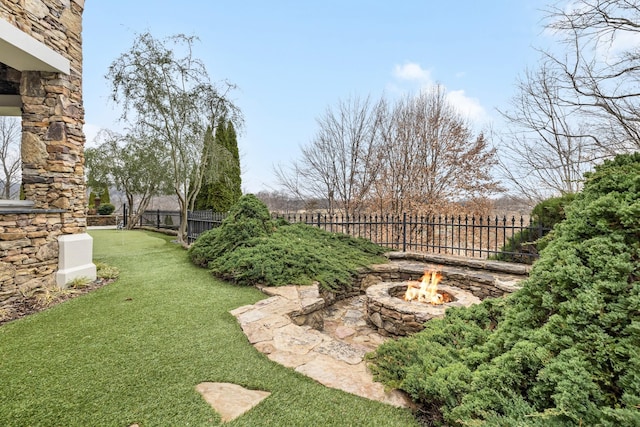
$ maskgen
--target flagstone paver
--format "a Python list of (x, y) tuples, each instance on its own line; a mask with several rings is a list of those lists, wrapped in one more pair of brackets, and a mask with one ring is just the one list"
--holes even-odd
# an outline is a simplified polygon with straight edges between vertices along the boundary
[(203, 382), (197, 385), (196, 389), (221, 417), (223, 422), (228, 422), (238, 417), (254, 407), (272, 393), (264, 391), (247, 389), (241, 386), (230, 383)]
[(362, 310), (357, 310), (363, 303), (363, 299), (357, 297), (349, 303), (338, 303), (328, 310), (323, 331), (319, 331), (308, 326), (297, 326), (288, 315), (307, 314), (323, 306), (325, 301), (320, 297), (317, 285), (310, 286), (289, 286), (263, 289), (270, 297), (253, 305), (240, 307), (230, 312), (239, 322), (249, 341), (259, 351), (265, 354), (272, 360), (310, 377), (326, 386), (342, 390), (363, 397), (401, 407), (411, 407), (411, 400), (400, 390), (385, 391), (384, 386), (374, 381), (363, 359), (366, 352), (372, 351), (385, 340), (375, 330), (368, 328)]

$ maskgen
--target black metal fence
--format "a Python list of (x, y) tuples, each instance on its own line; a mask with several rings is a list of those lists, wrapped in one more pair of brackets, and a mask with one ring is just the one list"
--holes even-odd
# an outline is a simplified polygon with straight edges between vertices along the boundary
[(160, 210), (146, 210), (140, 217), (139, 222), (139, 226), (154, 227), (160, 229), (171, 229), (178, 230), (182, 216), (180, 211)]
[[(301, 214), (275, 215), (292, 223), (300, 222), (319, 227), (330, 232), (337, 232), (370, 240), (377, 244), (395, 251), (410, 251), (449, 254), (469, 257), (484, 258), (500, 254), (501, 258), (529, 262), (538, 256), (531, 241), (546, 234), (550, 229), (539, 224), (535, 224), (521, 216), (502, 217), (458, 215), (446, 216), (438, 215), (424, 216), (404, 214), (400, 215), (365, 215), (353, 216), (314, 214)], [(189, 243), (193, 242), (199, 234), (220, 224), (224, 218), (224, 214), (215, 214), (210, 211), (190, 212), (188, 217), (189, 229), (188, 235)]]
[(194, 242), (200, 234), (211, 229), (219, 226), (227, 215), (224, 213), (219, 213), (208, 210), (203, 211), (188, 211), (187, 238), (188, 245)]

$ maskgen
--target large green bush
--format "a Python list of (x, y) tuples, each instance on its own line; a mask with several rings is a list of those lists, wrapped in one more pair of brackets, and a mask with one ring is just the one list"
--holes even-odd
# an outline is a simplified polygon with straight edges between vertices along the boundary
[(211, 261), (242, 246), (255, 244), (255, 240), (266, 237), (273, 232), (275, 225), (265, 204), (253, 195), (249, 194), (244, 196), (233, 206), (228, 215), (223, 221), (220, 227), (214, 228), (200, 235), (196, 241), (191, 245), (188, 252), (193, 263), (206, 268)]
[(213, 273), (220, 277), (240, 284), (251, 285), (259, 283), (274, 286), (294, 284), (307, 285), (317, 281), (328, 290), (350, 285), (353, 277), (357, 272), (358, 268), (374, 262), (383, 262), (377, 256), (385, 250), (365, 240), (355, 239), (348, 236), (324, 231), (306, 224), (282, 224), (268, 238), (256, 240), (253, 245), (246, 245), (215, 259), (208, 264)]
[(523, 288), (505, 300), (485, 300), (481, 305), (468, 309), (449, 310), (444, 319), (429, 322), (425, 330), (415, 336), (385, 344), (370, 358), (375, 375), (386, 384), (404, 389), (432, 415), (432, 421), (443, 421), (449, 425), (552, 426), (622, 426), (640, 425), (640, 289), (639, 275), (640, 255), (640, 154), (636, 153), (605, 162), (587, 177), (584, 189), (567, 209), (566, 219), (555, 227), (553, 238), (542, 252)]
[(511, 262), (532, 263), (536, 260), (539, 253), (547, 244), (547, 240), (543, 238), (547, 230), (551, 229), (558, 223), (565, 219), (565, 210), (575, 198), (575, 193), (570, 193), (559, 197), (555, 197), (547, 199), (537, 204), (533, 209), (531, 213), (531, 225), (527, 228), (514, 234), (513, 236), (509, 238), (498, 254), (491, 258), (499, 260)]
[(243, 196), (220, 226), (201, 235), (189, 250), (189, 255), (195, 264), (208, 268), (218, 277), (243, 285), (263, 284), (268, 286), (295, 285), (307, 285), (317, 281), (325, 288), (332, 289), (351, 284), (352, 278), (360, 267), (385, 260), (379, 256), (386, 250), (366, 240), (353, 238), (343, 234), (331, 233), (303, 224), (289, 224), (284, 221), (273, 221), (265, 205), (252, 195)]

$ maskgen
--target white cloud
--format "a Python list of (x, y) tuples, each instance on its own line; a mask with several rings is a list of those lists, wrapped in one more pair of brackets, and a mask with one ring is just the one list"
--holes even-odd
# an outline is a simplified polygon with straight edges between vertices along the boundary
[(403, 80), (414, 81), (418, 82), (422, 84), (433, 84), (431, 77), (431, 71), (427, 69), (423, 69), (420, 65), (415, 63), (408, 62), (402, 65), (397, 65), (394, 67), (393, 74), (397, 79)]
[[(478, 99), (467, 96), (464, 89), (450, 90), (442, 85), (446, 92), (447, 99), (452, 106), (457, 109), (459, 113), (471, 121), (481, 125), (489, 120), (489, 115)], [(401, 83), (406, 82), (417, 84), (418, 87), (413, 89), (418, 91), (429, 90), (438, 83), (433, 82), (431, 70), (424, 68), (419, 64), (411, 62), (407, 62), (402, 65), (395, 65), (393, 69), (393, 77)], [(387, 86), (395, 92), (399, 92), (396, 85)], [(460, 72), (455, 75), (459, 78), (464, 76), (464, 72)]]
[(469, 118), (469, 120), (476, 122), (483, 122), (487, 120), (488, 116), (486, 111), (477, 98), (471, 98), (466, 95), (464, 90), (456, 90), (454, 91), (447, 91), (447, 100), (464, 116)]

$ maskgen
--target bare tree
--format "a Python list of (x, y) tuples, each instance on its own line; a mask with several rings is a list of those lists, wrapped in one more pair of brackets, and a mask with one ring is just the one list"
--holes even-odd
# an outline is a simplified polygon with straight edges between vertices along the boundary
[(491, 175), (492, 168), (497, 162), (496, 153), (482, 133), (475, 136), (465, 118), (447, 101), (445, 89), (439, 85), (412, 97), (408, 96), (397, 103), (391, 114), (387, 114), (383, 128), (382, 167), (375, 185), (377, 198), (390, 201), (392, 211), (397, 213), (405, 209), (433, 212), (444, 204), (484, 197), (501, 189)]
[(410, 195), (414, 192), (416, 184), (414, 180), (414, 164), (419, 144), (410, 131), (412, 122), (410, 105), (412, 101), (410, 96), (400, 100), (393, 106), (386, 101), (381, 103), (380, 113), (381, 129), (381, 141), (380, 154), (381, 166), (376, 180), (373, 186), (373, 200), (374, 210), (383, 213), (393, 213), (397, 214), (412, 209), (413, 200)]
[(547, 29), (555, 32), (562, 40), (567, 48), (563, 56), (546, 52), (546, 58), (560, 70), (569, 96), (562, 98), (562, 102), (579, 108), (592, 125), (592, 135), (605, 155), (613, 155), (620, 152), (640, 150), (640, 0), (576, 0), (565, 4), (559, 4), (549, 9)]
[(516, 95), (512, 98), (510, 111), (501, 111), (502, 116), (508, 121), (508, 126), (501, 139), (500, 164), (503, 175), (519, 193), (535, 203), (554, 194), (576, 193), (582, 188), (583, 173), (590, 169), (597, 154), (594, 146), (596, 141), (592, 134), (584, 130), (587, 126), (583, 124), (585, 118), (580, 109), (563, 102), (562, 85), (556, 73), (543, 64), (536, 72), (526, 71), (524, 78), (518, 81)]
[(302, 147), (302, 159), (286, 169), (280, 166), (275, 172), (280, 184), (303, 199), (313, 198), (327, 201), (330, 214), (338, 207), (351, 216), (363, 207), (379, 169), (379, 147), (380, 125), (378, 114), (378, 104), (372, 103), (369, 97), (364, 99), (353, 97), (345, 101), (339, 101), (336, 107), (327, 109), (322, 117), (317, 120), (319, 130), (309, 145)]
[(255, 194), (256, 197), (266, 204), (270, 212), (282, 214), (287, 214), (294, 213), (301, 209), (308, 210), (310, 204), (319, 206), (323, 206), (322, 203), (314, 199), (303, 200), (298, 197), (291, 195), (281, 191), (261, 191)]
[(17, 198), (19, 191), (19, 183), (21, 168), (20, 139), (21, 135), (21, 124), (19, 118), (7, 117), (2, 116), (0, 119), (0, 162), (2, 167), (0, 179), (0, 199), (10, 199)]

